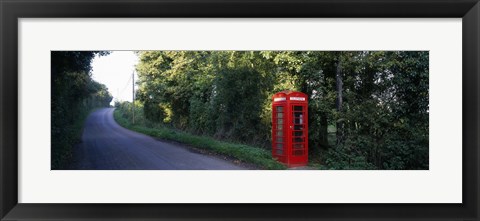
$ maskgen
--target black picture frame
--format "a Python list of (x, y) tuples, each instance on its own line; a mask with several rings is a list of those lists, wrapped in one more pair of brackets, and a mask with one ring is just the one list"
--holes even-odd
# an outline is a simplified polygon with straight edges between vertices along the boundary
[[(0, 90), (0, 205), (0, 214), (1, 220), (144, 220), (270, 220), (274, 219), (285, 220), (470, 220), (479, 220), (479, 141), (478, 137), (479, 115), (479, 101), (480, 5), (478, 0), (288, 0), (149, 0), (136, 1), (132, 0), (102, 1), (88, 0), (0, 0), (1, 59)], [(462, 79), (463, 155), (463, 204), (457, 204), (18, 204), (18, 197), (18, 79), (17, 71), (18, 57), (18, 18), (75, 18), (77, 17), (94, 18), (178, 17), (212, 17), (216, 18), (235, 17), (335, 17), (354, 17), (389, 18), (394, 17), (417, 18), (434, 18), (453, 17), (462, 18), (463, 70)]]

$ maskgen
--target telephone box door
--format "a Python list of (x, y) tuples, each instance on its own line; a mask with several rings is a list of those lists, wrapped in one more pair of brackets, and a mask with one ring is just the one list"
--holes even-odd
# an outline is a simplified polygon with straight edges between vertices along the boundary
[(307, 127), (308, 129), (307, 121), (308, 123), (307, 110), (307, 106), (304, 104), (291, 104), (291, 127), (290, 125), (291, 132), (291, 137), (290, 135), (291, 143), (291, 164), (302, 164), (308, 162), (308, 134)]

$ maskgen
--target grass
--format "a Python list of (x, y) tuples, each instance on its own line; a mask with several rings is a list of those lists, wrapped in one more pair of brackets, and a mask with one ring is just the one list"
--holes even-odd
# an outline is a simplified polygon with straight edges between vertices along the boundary
[(263, 169), (286, 169), (286, 167), (282, 164), (273, 159), (270, 152), (264, 149), (241, 144), (230, 143), (216, 140), (210, 137), (198, 136), (183, 132), (176, 131), (172, 129), (164, 127), (157, 127), (153, 128), (131, 123), (129, 120), (124, 117), (120, 110), (116, 109), (114, 112), (114, 118), (120, 125), (131, 130), (154, 137), (169, 140), (175, 141), (190, 145), (197, 148), (207, 150), (219, 154), (234, 158), (244, 162), (253, 164)]

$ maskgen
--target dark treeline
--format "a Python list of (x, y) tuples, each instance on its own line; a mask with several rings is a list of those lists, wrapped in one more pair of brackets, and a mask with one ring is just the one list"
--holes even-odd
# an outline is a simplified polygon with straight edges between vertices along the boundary
[(331, 169), (428, 169), (429, 97), (428, 93), (429, 71), (429, 53), (410, 51), (359, 51), (337, 52), (303, 51), (144, 51), (138, 53), (140, 59), (137, 69), (139, 75), (137, 97), (146, 119), (151, 122), (165, 124), (180, 130), (189, 132), (266, 148), (270, 148), (271, 130), (271, 96), (275, 93), (284, 90), (294, 90), (303, 92), (309, 95), (309, 154), (311, 159)]
[(51, 143), (51, 165), (52, 169), (61, 169), (66, 167), (71, 156), (73, 145), (79, 141), (80, 133), (84, 118), (89, 111), (96, 107), (109, 106), (112, 98), (105, 85), (92, 80), (90, 73), (91, 69), (91, 62), (94, 57), (98, 55), (107, 55), (109, 52), (69, 51), (52, 51), (51, 54)]

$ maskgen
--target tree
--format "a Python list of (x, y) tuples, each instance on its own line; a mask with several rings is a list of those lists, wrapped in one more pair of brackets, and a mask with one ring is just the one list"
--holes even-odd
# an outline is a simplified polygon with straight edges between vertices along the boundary
[(51, 128), (52, 148), (51, 155), (52, 163), (51, 165), (52, 169), (60, 169), (66, 167), (71, 157), (72, 146), (77, 142), (78, 136), (75, 129), (75, 124), (83, 114), (94, 107), (103, 106), (108, 106), (111, 101), (112, 97), (108, 92), (106, 86), (92, 80), (90, 75), (91, 65), (91, 60), (96, 56), (106, 55), (110, 52), (78, 51), (51, 51)]
[(165, 51), (157, 52), (146, 51), (139, 52), (140, 62), (137, 66), (139, 77), (139, 86), (138, 97), (143, 106), (144, 114), (149, 120), (194, 133), (270, 148), (271, 130), (271, 96), (275, 93), (284, 90), (296, 90), (309, 94), (309, 150), (311, 158), (331, 168), (344, 169), (423, 169), (428, 167), (428, 52), (376, 51), (350, 51), (340, 52), (318, 51)]

